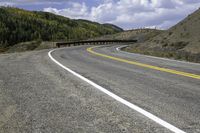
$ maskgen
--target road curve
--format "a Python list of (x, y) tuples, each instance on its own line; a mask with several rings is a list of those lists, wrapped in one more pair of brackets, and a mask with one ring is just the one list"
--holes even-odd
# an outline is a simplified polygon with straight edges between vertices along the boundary
[[(0, 93), (2, 96), (0, 102), (1, 109), (0, 122), (0, 131), (9, 132), (26, 132), (30, 131), (37, 132), (137, 132), (159, 132), (171, 132), (170, 130), (157, 123), (138, 112), (133, 110), (80, 79), (63, 69), (52, 61), (47, 55), (48, 51), (44, 51), (30, 52), (19, 54), (4, 55), (0, 56), (0, 61), (5, 63), (0, 63)], [(135, 105), (136, 105), (178, 128), (186, 132), (191, 133), (200, 132), (200, 80), (198, 79), (143, 67), (114, 60), (93, 54), (86, 50), (91, 46), (81, 46), (59, 49), (51, 53), (52, 57), (63, 65), (106, 89), (111, 92)], [(200, 75), (200, 65), (186, 62), (179, 62), (172, 60), (166, 60), (135, 54), (129, 54), (115, 50), (118, 46), (101, 46), (92, 50), (95, 52), (122, 59), (167, 69), (174, 70), (191, 74)]]
[[(165, 61), (167, 60), (157, 59), (140, 55), (128, 55), (124, 53), (116, 51), (116, 46), (111, 47), (102, 47), (94, 48), (92, 51), (91, 48), (86, 51), (86, 47), (83, 47), (73, 50), (70, 52), (65, 49), (58, 52), (55, 52), (54, 57), (66, 66), (79, 73), (98, 84), (106, 88), (125, 99), (128, 99), (128, 101), (135, 104), (165, 120), (182, 129), (188, 132), (198, 132), (200, 123), (199, 122), (199, 106), (199, 102), (200, 81), (199, 83), (200, 65), (198, 64), (193, 64), (185, 62), (179, 62), (171, 60)], [(178, 72), (184, 72), (185, 75), (175, 74), (152, 69), (150, 68), (146, 68), (133, 64), (129, 64), (120, 60), (115, 59), (125, 59), (129, 61), (135, 61), (138, 63), (146, 64), (158, 67), (163, 69), (164, 68)], [(70, 61), (67, 57), (74, 58)], [(108, 57), (114, 57), (114, 61), (113, 58)]]

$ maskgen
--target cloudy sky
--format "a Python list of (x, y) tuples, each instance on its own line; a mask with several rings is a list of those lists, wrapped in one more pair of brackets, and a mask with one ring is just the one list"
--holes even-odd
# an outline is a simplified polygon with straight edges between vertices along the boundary
[(71, 18), (78, 19), (86, 19), (103, 23), (111, 23), (119, 26), (125, 29), (141, 28), (146, 27), (155, 27), (163, 29), (166, 29), (175, 24), (200, 7), (200, 0), (0, 0), (0, 5), (7, 6), (5, 5), (13, 6), (30, 10), (40, 10), (50, 12), (61, 15)]

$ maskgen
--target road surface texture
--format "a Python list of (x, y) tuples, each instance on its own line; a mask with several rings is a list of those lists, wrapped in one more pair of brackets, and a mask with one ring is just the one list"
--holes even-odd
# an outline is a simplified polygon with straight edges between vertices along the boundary
[[(170, 133), (171, 131), (143, 115), (121, 103), (65, 70), (52, 61), (48, 55), (49, 50), (0, 55), (0, 132), (11, 132), (15, 133), (28, 132), (38, 133), (39, 132), (51, 133), (60, 132), (66, 133), (67, 132), (86, 132), (141, 133)], [(200, 80), (193, 78), (160, 71), (110, 59), (93, 54), (87, 51), (90, 46), (79, 46), (77, 47), (71, 47), (57, 50), (51, 53), (52, 57), (65, 66), (103, 87), (124, 99), (134, 104), (167, 122), (184, 131), (190, 133), (200, 133)], [(102, 46), (93, 49), (93, 51), (111, 56), (125, 59), (155, 66), (162, 67), (184, 72), (200, 75), (200, 64), (188, 63), (149, 57), (143, 55), (133, 54), (129, 54), (115, 50), (118, 46)]]

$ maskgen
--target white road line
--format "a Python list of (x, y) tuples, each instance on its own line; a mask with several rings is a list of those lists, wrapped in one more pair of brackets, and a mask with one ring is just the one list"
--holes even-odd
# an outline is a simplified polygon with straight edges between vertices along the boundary
[(55, 51), (56, 50), (58, 49), (54, 49), (54, 50), (49, 51), (48, 56), (49, 56), (51, 60), (64, 69), (77, 77), (91, 85), (104, 93), (121, 103), (138, 112), (142, 114), (150, 119), (166, 128), (175, 133), (187, 133), (163, 120), (152, 114), (137, 106), (129, 102), (113, 93), (104, 88), (90, 80), (81, 75), (70, 69), (65, 66), (52, 57), (51, 53)]
[(128, 46), (129, 45), (124, 45), (126, 46), (121, 46), (116, 48), (116, 50), (122, 53), (124, 53), (132, 55), (137, 55), (144, 56), (150, 58), (158, 59), (163, 60), (177, 62), (184, 63), (196, 65), (200, 66), (200, 64), (198, 63), (183, 61), (177, 60), (165, 58), (159, 57), (148, 55), (141, 54), (137, 53), (134, 53), (123, 51), (121, 49)]

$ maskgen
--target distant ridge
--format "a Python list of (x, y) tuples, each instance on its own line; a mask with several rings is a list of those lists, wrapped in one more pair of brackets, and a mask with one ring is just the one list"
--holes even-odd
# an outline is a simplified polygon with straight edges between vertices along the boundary
[(60, 16), (50, 13), (38, 11), (27, 11), (22, 9), (10, 7), (0, 7), (0, 49), (6, 48), (14, 45), (21, 42), (34, 41), (32, 40), (52, 41), (56, 41), (63, 40), (61, 41), (77, 40), (81, 40), (100, 36), (105, 35), (116, 33), (123, 31), (124, 30), (114, 25), (110, 25), (106, 24), (107, 25), (100, 24), (96, 22), (92, 22), (87, 20), (77, 20), (71, 19), (61, 16)]

